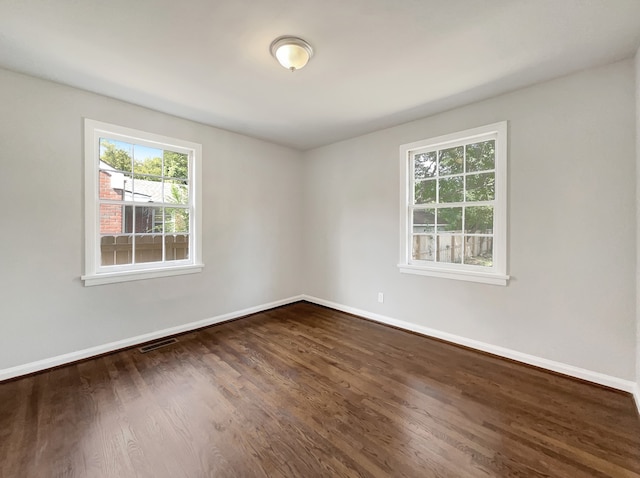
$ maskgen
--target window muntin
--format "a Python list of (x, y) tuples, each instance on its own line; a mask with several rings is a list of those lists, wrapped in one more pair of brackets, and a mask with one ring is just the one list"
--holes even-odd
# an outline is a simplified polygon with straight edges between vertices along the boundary
[[(189, 244), (189, 211), (190, 207), (189, 194), (189, 154), (164, 148), (151, 148), (131, 142), (122, 142), (105, 135), (99, 138), (99, 153), (98, 163), (100, 178), (100, 195), (98, 202), (100, 210), (99, 224), (100, 230), (100, 249), (98, 269), (103, 270), (119, 265), (175, 262), (189, 259), (189, 248), (181, 248), (180, 255), (168, 247), (174, 244)], [(113, 244), (128, 244), (118, 250), (114, 249)], [(173, 241), (168, 241), (168, 236), (173, 236)]]
[[(485, 267), (493, 267), (493, 216), (495, 193), (495, 138), (450, 148), (437, 148), (431, 151), (419, 150), (411, 153), (413, 176), (411, 183), (414, 196), (410, 209), (413, 222), (412, 260), (420, 261), (478, 265)], [(424, 163), (433, 165), (431, 170), (425, 170)], [(425, 243), (430, 245), (426, 250), (425, 257)], [(426, 241), (420, 237), (427, 235)], [(435, 246), (435, 250), (428, 251)]]
[(201, 146), (197, 144), (85, 119), (86, 215), (86, 244), (85, 285), (201, 271), (200, 248), (199, 170)]
[(446, 277), (450, 271), (450, 277), (494, 283), (506, 283), (506, 123), (500, 123), (454, 134), (401, 146), (401, 164), (403, 181), (401, 223), (401, 271)]

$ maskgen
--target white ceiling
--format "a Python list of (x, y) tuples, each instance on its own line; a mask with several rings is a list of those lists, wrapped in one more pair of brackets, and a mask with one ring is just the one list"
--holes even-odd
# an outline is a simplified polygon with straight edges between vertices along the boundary
[[(55, 81), (190, 119), (300, 149), (308, 149), (411, 120), (588, 67), (632, 56), (640, 43), (640, 0), (118, 0), (0, 0), (0, 66)], [(270, 41), (283, 34), (299, 35), (311, 43), (317, 53), (305, 69), (292, 73), (279, 66), (269, 54)]]

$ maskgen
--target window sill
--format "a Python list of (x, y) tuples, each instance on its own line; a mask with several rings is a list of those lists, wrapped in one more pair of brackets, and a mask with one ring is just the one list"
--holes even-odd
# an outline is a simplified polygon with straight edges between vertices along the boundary
[(81, 276), (85, 287), (114, 283), (173, 276), (197, 273), (202, 272), (205, 264), (192, 265), (151, 269), (135, 271), (125, 271), (98, 273)]
[(471, 271), (453, 270), (449, 270), (419, 266), (408, 264), (397, 264), (401, 273), (413, 274), (451, 279), (489, 284), (493, 285), (506, 286), (511, 276), (495, 273), (477, 272)]

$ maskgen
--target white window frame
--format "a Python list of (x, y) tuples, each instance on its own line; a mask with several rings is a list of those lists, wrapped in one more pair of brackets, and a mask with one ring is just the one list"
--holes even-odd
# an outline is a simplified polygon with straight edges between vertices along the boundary
[[(507, 271), (507, 122), (505, 121), (407, 144), (400, 145), (400, 190), (401, 194), (400, 207), (400, 260), (398, 265), (400, 272), (414, 274), (507, 286), (509, 278)], [(474, 265), (443, 263), (412, 259), (413, 209), (413, 158), (414, 154), (495, 139), (495, 187), (493, 237), (493, 265), (489, 267)]]
[[(196, 273), (203, 271), (201, 234), (202, 226), (201, 195), (201, 180), (202, 148), (200, 144), (85, 118), (84, 123), (85, 175), (85, 274), (81, 276), (85, 286), (90, 286), (120, 282)], [(107, 138), (145, 146), (188, 154), (189, 162), (189, 258), (184, 260), (108, 266), (100, 266), (99, 164), (100, 154), (100, 138)]]

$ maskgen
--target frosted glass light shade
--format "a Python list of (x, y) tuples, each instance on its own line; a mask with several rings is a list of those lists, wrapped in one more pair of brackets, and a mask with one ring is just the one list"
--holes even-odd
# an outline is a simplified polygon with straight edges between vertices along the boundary
[(272, 54), (283, 67), (293, 71), (303, 68), (307, 63), (313, 54), (313, 50), (307, 42), (297, 37), (288, 37), (280, 37), (273, 41), (270, 48)]
[(275, 54), (278, 61), (283, 67), (294, 70), (299, 69), (305, 66), (309, 59), (309, 54), (305, 49), (297, 45), (290, 44), (286, 44), (281, 46), (276, 50)]

